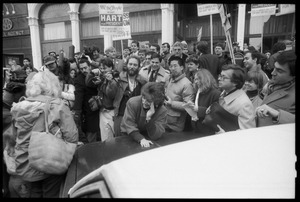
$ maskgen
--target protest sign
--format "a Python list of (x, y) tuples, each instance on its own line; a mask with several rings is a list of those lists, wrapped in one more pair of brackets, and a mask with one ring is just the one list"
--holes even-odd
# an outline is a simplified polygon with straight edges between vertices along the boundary
[(99, 4), (99, 8), (100, 28), (100, 34), (103, 35), (113, 35), (122, 34), (123, 32), (123, 4)]

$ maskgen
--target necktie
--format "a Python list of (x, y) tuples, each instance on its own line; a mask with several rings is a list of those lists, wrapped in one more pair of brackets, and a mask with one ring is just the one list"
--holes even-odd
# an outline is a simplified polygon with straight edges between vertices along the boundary
[(154, 79), (155, 75), (155, 71), (153, 70), (152, 70), (149, 78), (149, 82), (155, 82), (155, 77)]

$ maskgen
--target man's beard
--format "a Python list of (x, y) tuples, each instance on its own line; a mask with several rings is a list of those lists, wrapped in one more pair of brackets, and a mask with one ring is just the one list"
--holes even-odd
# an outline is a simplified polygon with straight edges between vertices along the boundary
[(127, 71), (129, 76), (134, 76), (138, 74), (138, 69), (132, 70), (134, 69), (128, 69)]

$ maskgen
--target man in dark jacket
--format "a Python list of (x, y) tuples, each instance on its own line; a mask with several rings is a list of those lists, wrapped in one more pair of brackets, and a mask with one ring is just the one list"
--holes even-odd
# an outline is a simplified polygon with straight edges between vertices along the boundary
[(79, 62), (79, 67), (81, 70), (75, 79), (75, 100), (73, 108), (74, 119), (79, 131), (79, 141), (84, 142), (94, 142), (100, 140), (99, 117), (99, 110), (95, 111), (91, 110), (88, 102), (91, 97), (97, 95), (97, 86), (91, 87), (87, 87), (85, 82), (86, 76), (90, 71), (91, 67), (89, 62), (87, 58), (82, 57)]
[(218, 57), (217, 55), (213, 55), (208, 52), (209, 48), (208, 43), (205, 41), (199, 41), (196, 47), (196, 54), (200, 56), (199, 59), (200, 67), (204, 68), (208, 70), (209, 70), (216, 80), (218, 80), (218, 75), (220, 74), (221, 70), (221, 68)]

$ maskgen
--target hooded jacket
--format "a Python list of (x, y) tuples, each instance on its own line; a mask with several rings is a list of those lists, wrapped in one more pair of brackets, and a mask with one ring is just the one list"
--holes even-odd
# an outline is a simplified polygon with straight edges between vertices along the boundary
[(28, 148), (31, 136), (31, 132), (35, 127), (35, 131), (45, 131), (45, 124), (36, 126), (37, 121), (40, 116), (44, 116), (44, 110), (45, 104), (48, 99), (50, 100), (49, 104), (48, 123), (50, 133), (56, 132), (51, 129), (51, 125), (57, 125), (60, 129), (62, 133), (62, 137), (68, 142), (77, 143), (78, 139), (78, 131), (73, 118), (70, 110), (68, 106), (59, 98), (53, 98), (48, 96), (40, 95), (33, 98), (28, 98), (18, 103), (14, 103), (11, 110), (13, 125), (12, 124), (13, 130), (16, 136), (15, 154), (16, 170), (16, 174), (20, 176), (27, 181), (36, 181), (44, 179), (50, 176), (34, 169), (29, 166), (28, 155)]

